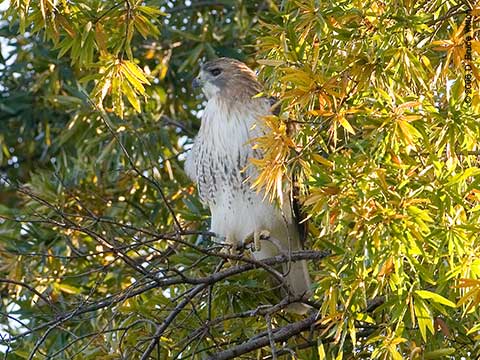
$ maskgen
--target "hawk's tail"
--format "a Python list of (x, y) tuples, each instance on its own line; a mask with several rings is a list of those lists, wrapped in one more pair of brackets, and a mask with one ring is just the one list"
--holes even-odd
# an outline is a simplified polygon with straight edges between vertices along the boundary
[[(311, 281), (307, 266), (306, 260), (300, 260), (302, 261), (291, 262), (285, 266), (284, 270), (288, 273), (286, 277), (286, 281), (294, 296), (303, 296), (307, 298), (311, 296)], [(287, 309), (289, 311), (300, 314), (305, 314), (311, 307), (303, 303), (297, 302), (299, 303), (294, 303), (288, 306)]]
[[(307, 298), (311, 296), (311, 281), (307, 266), (307, 262), (304, 260), (299, 261), (291, 261), (283, 265), (282, 271), (285, 275), (285, 281), (289, 288), (291, 293), (295, 297), (303, 297)], [(288, 247), (274, 237), (270, 237), (268, 241), (262, 241), (261, 250), (253, 253), (256, 260), (260, 260), (274, 256), (279, 254), (279, 252), (285, 254), (289, 252)], [(300, 314), (304, 314), (311, 308), (309, 305), (299, 302), (293, 303), (287, 307), (287, 311)], [(298, 243), (298, 239), (292, 238), (292, 248), (295, 250), (302, 248)], [(283, 294), (285, 295), (287, 291), (283, 290)]]

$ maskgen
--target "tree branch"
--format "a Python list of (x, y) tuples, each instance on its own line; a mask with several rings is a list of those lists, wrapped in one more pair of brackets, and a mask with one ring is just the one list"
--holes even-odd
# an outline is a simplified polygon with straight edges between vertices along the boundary
[[(142, 355), (141, 360), (146, 360), (154, 349), (160, 337), (181, 311), (196, 295), (208, 287), (208, 286), (226, 278), (259, 267), (259, 265), (255, 263), (249, 263), (230, 268), (203, 278), (196, 279), (182, 278), (183, 283), (198, 284), (175, 308), (167, 317), (161, 325), (157, 329), (152, 340)], [(297, 251), (299, 252), (294, 252), (289, 255), (280, 255), (271, 258), (265, 259), (261, 262), (267, 265), (272, 265), (280, 263), (284, 263), (290, 261), (297, 261), (307, 259), (314, 259), (318, 260), (330, 255), (326, 252), (308, 251)], [(270, 341), (267, 336), (266, 338), (268, 343)], [(272, 341), (277, 341), (274, 336)]]
[(311, 328), (317, 319), (317, 314), (315, 313), (307, 318), (281, 328), (271, 334), (271, 336), (265, 335), (261, 337), (253, 339), (229, 349), (217, 353), (208, 358), (211, 360), (222, 360), (233, 359), (252, 351), (269, 345), (270, 341), (277, 342), (285, 341), (293, 336)]

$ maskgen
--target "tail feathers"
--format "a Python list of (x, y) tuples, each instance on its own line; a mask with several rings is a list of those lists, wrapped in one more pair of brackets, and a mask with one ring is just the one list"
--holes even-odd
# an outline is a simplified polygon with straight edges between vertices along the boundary
[[(292, 295), (296, 297), (303, 296), (306, 298), (310, 297), (312, 293), (310, 288), (311, 286), (311, 281), (307, 266), (307, 262), (304, 260), (301, 261), (289, 262), (283, 266), (283, 273), (286, 274), (286, 283), (290, 289)], [(261, 241), (261, 251), (254, 251), (253, 254), (256, 260), (262, 260), (277, 255), (283, 247), (281, 242), (272, 237), (269, 241)], [(310, 306), (299, 302), (288, 305), (286, 310), (293, 313), (304, 314), (308, 312), (311, 308)], [(299, 249), (300, 247), (299, 243), (294, 243), (292, 247), (294, 249)]]
[(306, 260), (301, 260), (303, 261), (291, 262), (285, 266), (288, 272), (286, 280), (294, 296), (299, 296), (304, 295), (308, 298), (311, 294), (310, 285), (311, 287), (311, 280), (308, 272)]
[[(292, 262), (285, 266), (285, 270), (288, 271), (286, 281), (291, 291), (294, 296), (303, 296), (307, 297), (307, 298), (311, 296), (311, 281), (307, 266), (306, 260), (301, 260), (303, 261)], [(305, 314), (311, 307), (308, 305), (301, 303), (293, 303), (287, 307), (288, 311), (299, 314)]]

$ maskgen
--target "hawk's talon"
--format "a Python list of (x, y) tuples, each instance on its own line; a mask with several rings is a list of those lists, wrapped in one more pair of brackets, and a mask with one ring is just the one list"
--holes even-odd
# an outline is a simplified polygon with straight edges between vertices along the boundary
[(256, 231), (254, 233), (254, 247), (255, 251), (260, 251), (261, 249), (260, 236), (260, 232)]
[(255, 232), (252, 233), (247, 235), (243, 241), (243, 248), (245, 249), (249, 249), (250, 247), (249, 245), (253, 243), (254, 242)]
[(270, 236), (270, 232), (267, 230), (264, 230), (260, 231), (260, 240), (269, 240), (271, 235)]
[(231, 235), (227, 235), (225, 238), (224, 246), (222, 250), (222, 252), (228, 255), (235, 255), (237, 250), (237, 242), (235, 238)]
[(270, 237), (270, 232), (267, 230), (263, 230), (259, 231), (255, 231), (253, 235), (254, 241), (255, 251), (260, 251), (261, 249), (261, 240), (268, 240)]

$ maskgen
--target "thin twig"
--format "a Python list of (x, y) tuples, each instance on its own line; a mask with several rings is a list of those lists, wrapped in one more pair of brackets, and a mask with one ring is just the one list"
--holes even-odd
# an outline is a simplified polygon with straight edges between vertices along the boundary
[(270, 315), (267, 313), (265, 316), (265, 318), (267, 325), (268, 336), (270, 344), (272, 359), (275, 360), (277, 359), (276, 352), (275, 342), (273, 336), (272, 331), (272, 327)]
[(23, 282), (18, 281), (9, 279), (0, 278), (0, 283), (7, 283), (17, 285), (25, 288), (32, 292), (36, 295), (47, 304), (48, 304), (56, 313), (57, 309), (53, 304), (50, 299), (45, 296), (36, 290), (36, 289), (29, 285)]

